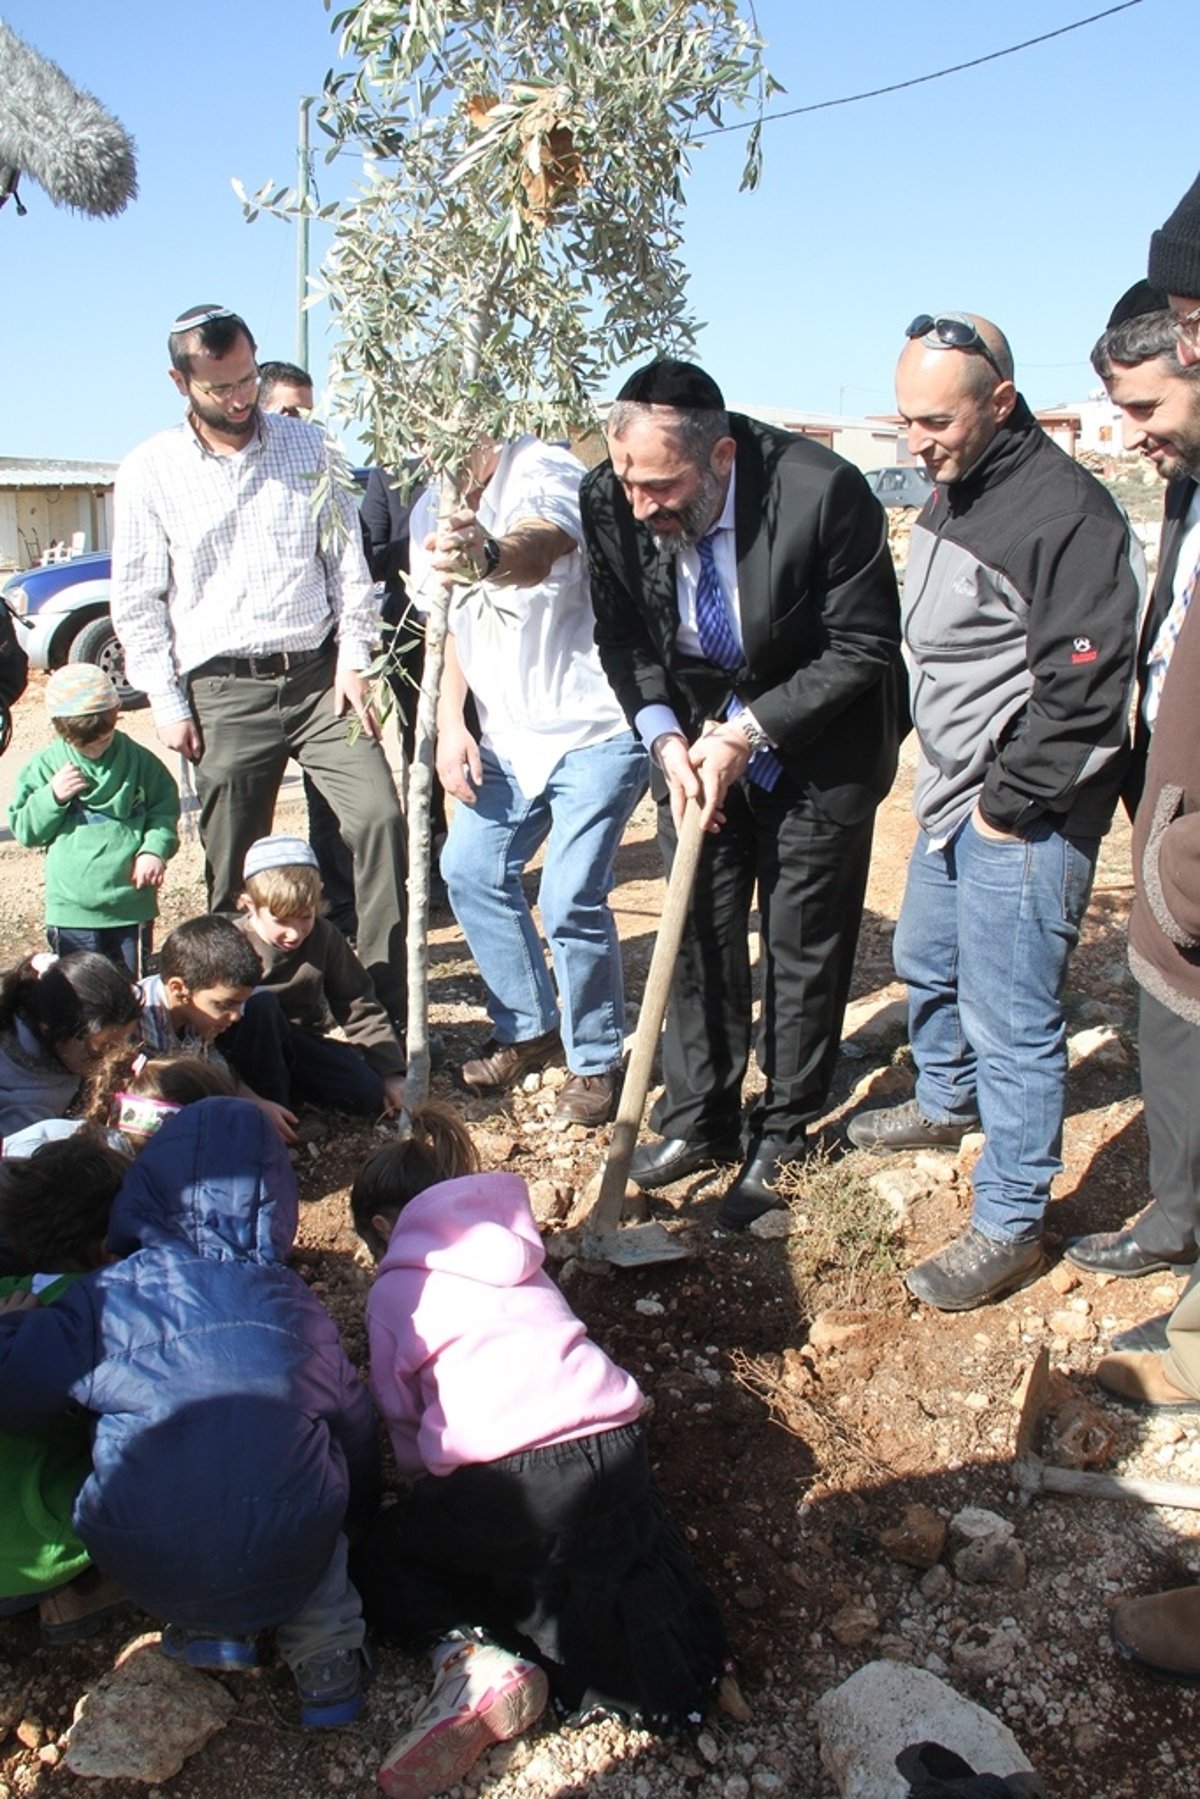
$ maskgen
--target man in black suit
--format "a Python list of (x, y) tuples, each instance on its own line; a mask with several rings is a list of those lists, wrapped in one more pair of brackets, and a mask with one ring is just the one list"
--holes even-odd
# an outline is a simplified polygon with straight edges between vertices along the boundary
[[(891, 785), (906, 714), (896, 587), (883, 512), (858, 471), (821, 445), (726, 410), (716, 382), (694, 365), (662, 359), (639, 371), (623, 388), (607, 424), (610, 458), (583, 482), (582, 508), (601, 661), (619, 699), (653, 756), (661, 852), (669, 869), (685, 804), (700, 802), (706, 841), (669, 1004), (663, 1054), (665, 1090), (651, 1118), (661, 1138), (636, 1152), (631, 1174), (644, 1188), (662, 1187), (715, 1160), (742, 1161), (717, 1217), (728, 1228), (742, 1228), (777, 1203), (779, 1170), (806, 1154), (806, 1125), (824, 1109), (834, 1065), (863, 905), (875, 809)], [(749, 1054), (752, 996), (747, 922), (757, 886), (763, 971), (760, 1059), (768, 1083), (741, 1136), (741, 1089)]]

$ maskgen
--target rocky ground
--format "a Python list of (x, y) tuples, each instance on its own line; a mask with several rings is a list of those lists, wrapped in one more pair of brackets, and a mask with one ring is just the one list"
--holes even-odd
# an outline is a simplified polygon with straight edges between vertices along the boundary
[[(897, 1272), (966, 1221), (971, 1153), (876, 1160), (847, 1148), (843, 1121), (868, 1098), (909, 1091), (900, 990), (891, 980), (890, 945), (911, 834), (906, 774), (882, 814), (843, 1057), (818, 1156), (768, 1234), (731, 1237), (714, 1228), (721, 1172), (673, 1188), (652, 1209), (693, 1252), (688, 1260), (632, 1273), (555, 1264), (574, 1307), (653, 1398), (652, 1442), (658, 1474), (724, 1607), (738, 1660), (742, 1705), (716, 1711), (697, 1739), (670, 1745), (603, 1725), (568, 1734), (550, 1724), (480, 1763), (464, 1790), (494, 1798), (744, 1799), (775, 1794), (824, 1799), (839, 1789), (821, 1764), (812, 1703), (865, 1663), (886, 1658), (931, 1671), (1002, 1718), (1059, 1799), (1188, 1799), (1200, 1791), (1192, 1750), (1197, 1714), (1194, 1693), (1141, 1678), (1115, 1657), (1106, 1616), (1118, 1597), (1200, 1578), (1197, 1513), (1050, 1496), (1023, 1505), (1012, 1468), (1016, 1390), (1037, 1349), (1046, 1345), (1056, 1370), (1046, 1457), (1200, 1483), (1200, 1418), (1147, 1423), (1104, 1401), (1088, 1375), (1112, 1331), (1171, 1305), (1177, 1282), (1157, 1279), (1120, 1283), (1077, 1276), (1063, 1265), (1006, 1302), (960, 1318), (930, 1314), (908, 1299)], [(53, 1794), (74, 1783), (64, 1759), (97, 1755), (81, 1730), (71, 1751), (67, 1734), (82, 1699), (95, 1718), (112, 1681), (117, 1723), (141, 1743), (143, 1782), (110, 1779), (113, 1796), (160, 1789), (178, 1799), (370, 1794), (377, 1765), (424, 1685), (424, 1668), (389, 1650), (360, 1723), (324, 1737), (300, 1732), (285, 1670), (191, 1686), (182, 1699), (187, 1744), (208, 1739), (173, 1778), (158, 1654), (136, 1642), (152, 1625), (133, 1616), (78, 1649), (46, 1651), (26, 1620), (0, 1624), (0, 1798)], [(1121, 1224), (1147, 1200), (1135, 1046), (1135, 999), (1122, 954), (1129, 888), (1127, 831), (1119, 826), (1107, 842), (1069, 996), (1072, 1056), (1065, 1161), (1049, 1220), (1053, 1237)], [(378, 1132), (333, 1121), (302, 1153), (303, 1208), (297, 1264), (339, 1319), (352, 1355), (362, 1358), (366, 1273), (348, 1225), (345, 1190)], [(604, 1144), (579, 1128), (553, 1124), (553, 1075), (508, 1099), (466, 1108), (485, 1156), (530, 1178), (554, 1255), (560, 1219), (599, 1165)], [(645, 808), (621, 853), (615, 899), (633, 1001), (641, 991), (662, 897)], [(441, 914), (433, 937), (432, 1010), (455, 1065), (484, 1032), (477, 978), (450, 919)], [(10, 843), (0, 843), (0, 951), (7, 962), (40, 939), (37, 862)], [(202, 908), (199, 856), (193, 844), (173, 867), (163, 909), (168, 923)], [(5, 777), (43, 731), (35, 694), (21, 705)], [(449, 1073), (434, 1084), (461, 1102)]]

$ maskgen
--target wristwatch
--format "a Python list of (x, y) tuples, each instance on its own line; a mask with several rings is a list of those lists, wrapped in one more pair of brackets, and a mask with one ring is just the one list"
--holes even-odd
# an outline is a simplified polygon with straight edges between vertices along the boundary
[(488, 535), (483, 538), (482, 547), (483, 564), (481, 579), (488, 579), (494, 574), (499, 565), (502, 555), (500, 543), (493, 537)]
[(753, 753), (771, 747), (770, 739), (759, 723), (746, 708), (730, 720), (745, 736)]

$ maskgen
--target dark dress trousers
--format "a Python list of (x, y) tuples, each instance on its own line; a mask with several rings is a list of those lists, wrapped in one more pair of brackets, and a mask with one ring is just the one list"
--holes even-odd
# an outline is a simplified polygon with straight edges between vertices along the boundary
[[(863, 905), (875, 809), (894, 779), (899, 740), (909, 726), (896, 585), (883, 511), (857, 470), (820, 445), (734, 413), (730, 427), (736, 443), (735, 527), (744, 663), (730, 675), (678, 649), (675, 559), (636, 521), (609, 462), (590, 472), (582, 487), (582, 507), (600, 660), (629, 719), (654, 702), (670, 706), (691, 740), (707, 718), (722, 717), (731, 692), (749, 706), (775, 746), (785, 774), (770, 793), (743, 779), (728, 793), (725, 827), (706, 841), (669, 1005), (663, 1051), (665, 1090), (652, 1119), (660, 1134), (705, 1142), (737, 1132), (752, 1024), (748, 920), (757, 887), (763, 972), (759, 1053), (768, 1088), (749, 1119), (749, 1146), (789, 1153), (803, 1143), (805, 1125), (824, 1109), (836, 1056)], [(663, 780), (656, 772), (660, 847), (669, 870), (675, 839)]]

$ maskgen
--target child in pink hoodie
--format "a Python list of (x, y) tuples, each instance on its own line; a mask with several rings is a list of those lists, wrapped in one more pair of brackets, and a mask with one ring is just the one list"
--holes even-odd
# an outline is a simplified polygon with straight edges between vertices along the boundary
[(380, 1771), (380, 1784), (393, 1799), (425, 1799), (455, 1784), (490, 1744), (516, 1736), (538, 1718), (550, 1693), (572, 1723), (609, 1715), (664, 1733), (698, 1722), (726, 1661), (721, 1617), (650, 1475), (639, 1388), (597, 1347), (543, 1268), (543, 1248), (521, 1177), (480, 1171), (467, 1131), (452, 1111), (430, 1104), (414, 1120), (414, 1135), (371, 1159), (350, 1193), (355, 1226), (381, 1264), (367, 1307), (372, 1394), (385, 1420), (400, 1474), (413, 1483), (400, 1502), (382, 1515), (360, 1553), (355, 1575), (370, 1622), (409, 1649), (433, 1649), (435, 1687)]

